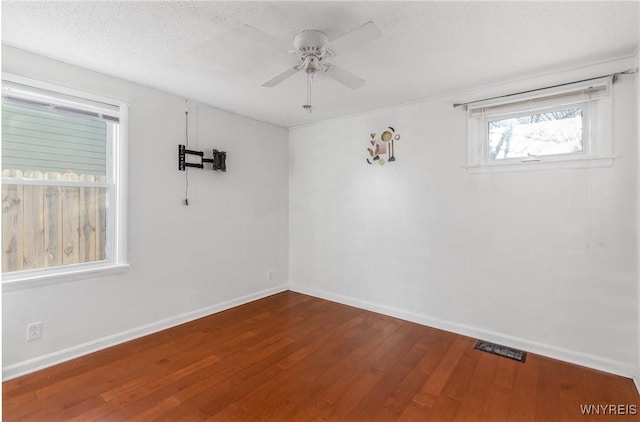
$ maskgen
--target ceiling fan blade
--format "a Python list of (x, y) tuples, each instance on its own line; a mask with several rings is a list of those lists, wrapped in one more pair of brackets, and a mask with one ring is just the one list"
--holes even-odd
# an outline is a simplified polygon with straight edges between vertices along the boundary
[(259, 42), (265, 42), (272, 45), (275, 48), (284, 52), (285, 53), (292, 49), (291, 41), (287, 41), (277, 38), (258, 29), (248, 24), (245, 24), (236, 30), (241, 34), (249, 38)]
[(330, 77), (339, 82), (352, 89), (356, 89), (365, 84), (365, 80), (360, 78), (354, 74), (344, 69), (334, 65), (330, 64), (325, 74)]
[(382, 36), (382, 32), (378, 26), (373, 22), (370, 21), (365, 24), (346, 34), (330, 42), (329, 48), (334, 54), (339, 55), (346, 51), (360, 47)]
[(290, 77), (297, 73), (299, 71), (299, 67), (297, 66), (286, 70), (278, 75), (262, 84), (263, 87), (273, 87)]

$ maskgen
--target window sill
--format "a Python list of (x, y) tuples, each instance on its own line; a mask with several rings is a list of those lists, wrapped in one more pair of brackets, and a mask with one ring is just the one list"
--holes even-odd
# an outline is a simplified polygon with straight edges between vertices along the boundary
[(82, 264), (65, 266), (64, 269), (58, 268), (48, 270), (38, 270), (22, 271), (4, 275), (2, 277), (2, 291), (3, 293), (70, 282), (120, 274), (124, 273), (129, 269), (129, 264), (115, 264), (111, 262), (103, 262), (90, 265)]
[(501, 163), (495, 163), (480, 165), (464, 166), (468, 174), (478, 174), (521, 171), (529, 171), (579, 169), (583, 169), (603, 167), (611, 167), (615, 159), (620, 158), (615, 156), (605, 156), (601, 157), (574, 158), (556, 159), (551, 159), (535, 161), (525, 161)]

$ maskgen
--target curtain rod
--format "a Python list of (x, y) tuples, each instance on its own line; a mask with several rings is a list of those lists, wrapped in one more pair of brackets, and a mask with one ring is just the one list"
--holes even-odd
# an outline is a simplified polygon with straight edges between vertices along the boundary
[(570, 82), (548, 86), (519, 92), (477, 100), (463, 103), (457, 103), (453, 104), (454, 109), (461, 106), (467, 106), (476, 103), (491, 100), (503, 98), (507, 98), (512, 96), (534, 92), (552, 88), (555, 88), (574, 84), (584, 82), (600, 79), (611, 77), (612, 79), (612, 83), (615, 83), (618, 79), (619, 75), (630, 74), (634, 74), (638, 72), (638, 68), (630, 69), (620, 72), (613, 73), (596, 77)]

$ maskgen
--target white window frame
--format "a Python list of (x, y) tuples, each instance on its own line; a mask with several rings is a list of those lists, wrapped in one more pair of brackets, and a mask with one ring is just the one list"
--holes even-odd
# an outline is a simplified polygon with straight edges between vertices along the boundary
[[(489, 100), (469, 105), (467, 111), (467, 164), (466, 168), (469, 173), (478, 173), (487, 172), (596, 167), (609, 166), (613, 164), (612, 109), (612, 90), (610, 78), (583, 83), (573, 84), (567, 87), (547, 89), (496, 100)], [(490, 121), (565, 109), (580, 105), (583, 109), (583, 134), (582, 151), (573, 153), (497, 159), (489, 160), (489, 148), (488, 125)]]
[[(16, 271), (2, 274), (2, 283), (3, 291), (10, 291), (59, 283), (122, 273), (129, 267), (127, 260), (127, 192), (128, 104), (123, 100), (96, 95), (70, 88), (2, 72), (2, 80), (21, 85), (38, 90), (45, 90), (64, 97), (72, 97), (114, 106), (119, 108), (119, 129), (115, 140), (107, 152), (111, 159), (111, 165), (108, 171), (113, 175), (111, 183), (104, 187), (110, 187), (109, 199), (110, 204), (116, 204), (109, 211), (113, 215), (108, 219), (107, 236), (108, 248), (111, 248), (106, 260), (64, 265), (39, 269)], [(3, 183), (11, 183), (11, 179), (3, 178)], [(20, 180), (19, 183), (30, 184), (29, 180)], [(33, 183), (46, 184), (46, 180)], [(79, 186), (78, 182), (72, 182), (74, 186)], [(97, 186), (94, 182), (91, 186)]]

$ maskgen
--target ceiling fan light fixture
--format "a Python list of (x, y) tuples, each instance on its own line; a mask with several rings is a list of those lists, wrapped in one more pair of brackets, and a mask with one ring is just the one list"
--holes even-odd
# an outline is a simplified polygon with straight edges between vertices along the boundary
[(311, 85), (313, 81), (313, 76), (317, 73), (323, 73), (340, 83), (352, 89), (356, 89), (363, 85), (365, 81), (347, 70), (323, 61), (327, 57), (334, 57), (338, 53), (357, 48), (370, 42), (382, 36), (382, 32), (372, 21), (367, 23), (335, 40), (331, 41), (331, 48), (328, 48), (329, 40), (324, 32), (316, 30), (308, 30), (302, 31), (295, 35), (293, 42), (294, 50), (289, 52), (297, 56), (301, 63), (287, 70), (274, 77), (261, 85), (265, 87), (273, 87), (292, 76), (302, 69), (307, 75), (307, 103), (301, 107), (305, 110), (312, 113), (311, 98)]
[(298, 51), (302, 56), (306, 56), (308, 54), (313, 54), (317, 55), (324, 54), (325, 48), (329, 41), (327, 35), (321, 31), (313, 30), (305, 30), (295, 35), (293, 44), (296, 51)]

